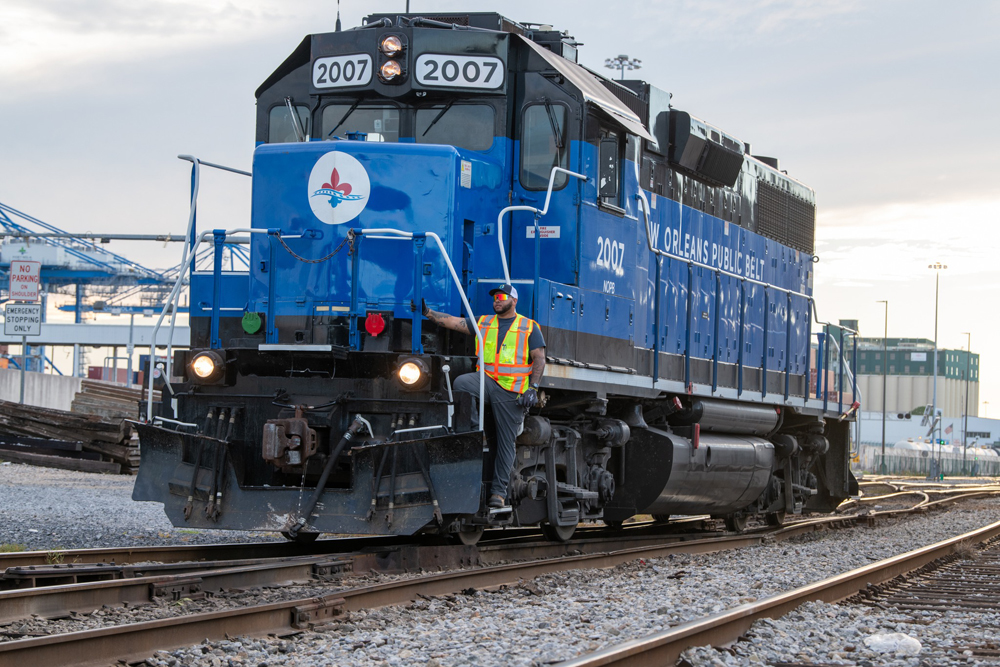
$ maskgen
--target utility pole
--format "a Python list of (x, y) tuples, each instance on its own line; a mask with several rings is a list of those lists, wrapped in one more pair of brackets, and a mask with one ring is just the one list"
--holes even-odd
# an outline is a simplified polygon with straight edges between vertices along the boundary
[(879, 302), (885, 305), (882, 370), (883, 370), (882, 396), (882, 430), (881, 463), (880, 472), (883, 476), (887, 474), (887, 469), (885, 456), (886, 442), (886, 435), (887, 371), (888, 358), (887, 351), (887, 333), (888, 311), (888, 300), (880, 300)]
[(967, 365), (965, 373), (965, 402), (963, 424), (963, 461), (962, 472), (963, 476), (968, 474), (967, 463), (967, 454), (969, 394), (971, 363), (971, 332), (963, 332), (967, 337)]
[[(934, 367), (932, 405), (932, 417), (936, 419), (938, 415), (937, 400), (938, 354), (938, 316), (939, 294), (939, 279), (941, 270), (946, 270), (947, 266), (937, 262), (928, 266), (929, 269), (935, 270), (936, 274), (935, 287), (934, 333), (934, 348), (933, 363)], [(942, 477), (941, 462), (941, 422), (939, 419), (938, 424), (938, 435), (937, 439), (938, 453), (938, 459), (937, 463), (938, 475)]]

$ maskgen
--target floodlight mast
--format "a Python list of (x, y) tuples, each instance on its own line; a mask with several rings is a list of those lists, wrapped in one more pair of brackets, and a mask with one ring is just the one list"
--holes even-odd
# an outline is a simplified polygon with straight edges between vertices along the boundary
[(630, 70), (636, 70), (641, 68), (641, 60), (636, 58), (631, 58), (625, 54), (621, 54), (613, 58), (606, 59), (604, 67), (615, 70), (620, 70), (620, 80), (624, 80), (624, 72), (626, 69)]

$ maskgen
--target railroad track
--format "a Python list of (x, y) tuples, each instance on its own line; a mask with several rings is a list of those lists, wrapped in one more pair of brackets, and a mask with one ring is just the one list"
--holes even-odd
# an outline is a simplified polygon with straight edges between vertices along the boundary
[[(390, 539), (366, 552), (348, 551), (372, 540), (327, 540), (308, 545), (270, 544), (250, 546), (251, 553), (291, 551), (296, 553), (272, 558), (163, 565), (118, 566), (115, 573), (89, 559), (109, 555), (109, 550), (64, 551), (64, 557), (80, 563), (38, 566), (38, 555), (18, 554), (31, 570), (36, 584), (49, 570), (59, 577), (77, 567), (76, 581), (98, 571), (107, 579), (56, 586), (35, 586), (0, 592), (0, 625), (25, 617), (59, 618), (105, 606), (146, 604), (155, 599), (190, 599), (233, 587), (275, 586), (300, 581), (321, 582), (368, 570), (397, 572), (462, 567), (469, 569), (340, 590), (332, 594), (92, 630), (0, 642), (0, 664), (16, 664), (25, 659), (33, 664), (102, 663), (146, 657), (156, 650), (187, 645), (211, 636), (278, 634), (325, 622), (343, 612), (407, 602), (417, 597), (450, 594), (469, 588), (490, 588), (552, 572), (581, 568), (603, 568), (642, 558), (655, 558), (678, 553), (703, 553), (753, 544), (765, 539), (785, 539), (816, 530), (875, 521), (879, 514), (899, 514), (901, 509), (860, 516), (828, 517), (799, 522), (778, 530), (761, 530), (739, 535), (661, 534), (652, 523), (624, 531), (630, 541), (623, 546), (621, 534), (613, 538), (604, 530), (580, 530), (582, 538), (566, 544), (540, 543), (522, 531), (472, 547), (400, 544)], [(176, 552), (165, 550), (127, 550), (130, 556), (147, 559), (155, 554), (168, 560), (179, 555), (248, 554), (231, 546), (187, 547)], [(923, 511), (929, 504), (925, 498), (906, 511)], [(297, 553), (319, 549), (327, 553)]]
[[(0, 665), (19, 664), (26, 660), (34, 665), (97, 664), (144, 658), (159, 649), (183, 646), (211, 637), (281, 634), (329, 621), (344, 612), (404, 603), (418, 597), (449, 594), (472, 588), (481, 589), (510, 584), (544, 574), (582, 568), (605, 568), (639, 559), (658, 558), (681, 553), (704, 553), (751, 545), (766, 539), (786, 539), (813, 531), (855, 524), (856, 517), (826, 517), (778, 529), (763, 530), (747, 534), (666, 540), (593, 553), (566, 555), (451, 571), (340, 590), (328, 595), (278, 602), (41, 637), (24, 638), (0, 643)], [(156, 576), (0, 591), (0, 609), (16, 609), (7, 619), (33, 614), (58, 618), (76, 611), (95, 609), (116, 599), (115, 603), (144, 604), (154, 594), (184, 597), (233, 584), (252, 570), (219, 568), (191, 574), (178, 573), (161, 578)], [(268, 569), (252, 569), (256, 585), (275, 585), (284, 581), (314, 578), (309, 569), (326, 568), (325, 577), (348, 571), (347, 559), (334, 561), (312, 556), (291, 558)], [(531, 548), (542, 550), (596, 548), (582, 539), (565, 545), (540, 544), (504, 549), (485, 544), (480, 550), (493, 551), (510, 561), (513, 554)], [(471, 550), (475, 547), (452, 547)]]

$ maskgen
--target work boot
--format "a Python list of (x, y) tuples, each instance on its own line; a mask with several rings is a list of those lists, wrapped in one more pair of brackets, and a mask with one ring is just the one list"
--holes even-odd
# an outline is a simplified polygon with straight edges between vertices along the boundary
[(505, 502), (503, 496), (496, 494), (492, 494), (487, 504), (489, 508), (497, 509), (504, 507)]

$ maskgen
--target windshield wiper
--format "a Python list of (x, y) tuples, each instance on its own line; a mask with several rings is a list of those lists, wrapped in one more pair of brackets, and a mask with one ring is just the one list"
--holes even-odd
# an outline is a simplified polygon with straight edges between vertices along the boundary
[(560, 154), (563, 147), (563, 141), (554, 112), (552, 105), (546, 100), (544, 104), (551, 127), (553, 133), (556, 146)]
[(301, 125), (297, 111), (290, 96), (286, 96), (284, 99), (287, 109), (290, 115), (291, 122), (298, 141), (301, 142), (306, 141), (305, 133)]
[(339, 121), (327, 135), (328, 137), (332, 136), (335, 131), (341, 126), (359, 105), (361, 102), (360, 98), (353, 103)]
[(434, 118), (430, 123), (421, 136), (425, 136), (430, 130), (443, 116), (454, 104), (456, 100), (452, 99), (445, 106)]

